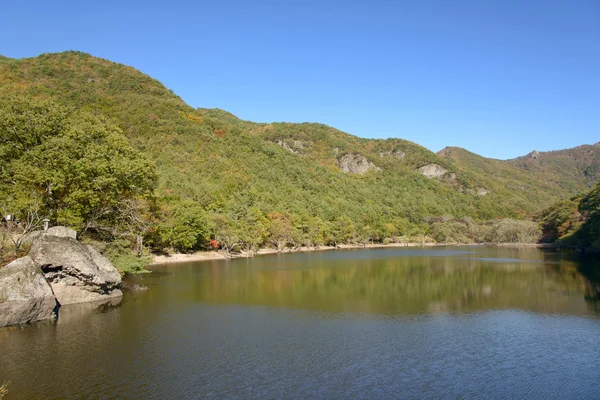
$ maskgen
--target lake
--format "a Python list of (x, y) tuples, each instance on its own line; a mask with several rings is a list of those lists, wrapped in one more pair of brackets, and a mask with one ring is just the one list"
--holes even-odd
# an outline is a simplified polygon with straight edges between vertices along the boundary
[(530, 248), (475, 247), (395, 248), (332, 251), (262, 256), (252, 258), (154, 266), (152, 274), (126, 278), (130, 282), (149, 287), (144, 291), (126, 291), (120, 304), (70, 306), (61, 308), (59, 320), (18, 327), (0, 328), (0, 381), (11, 381), (8, 399), (77, 398), (178, 399), (199, 398), (295, 398), (468, 398), (585, 399), (600, 398), (600, 288), (597, 262), (572, 253)]

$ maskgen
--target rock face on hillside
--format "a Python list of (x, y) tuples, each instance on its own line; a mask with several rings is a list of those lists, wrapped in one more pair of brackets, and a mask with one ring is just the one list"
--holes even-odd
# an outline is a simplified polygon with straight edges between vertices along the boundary
[(31, 249), (30, 256), (41, 269), (50, 284), (59, 303), (63, 305), (93, 301), (122, 296), (121, 288), (121, 276), (108, 259), (91, 247), (82, 244), (70, 237), (52, 236), (47, 234), (35, 241)]
[(404, 158), (405, 157), (405, 153), (401, 151), (397, 150), (392, 150), (394, 151), (385, 151), (379, 152), (379, 156), (382, 157), (392, 157), (399, 160)]
[(344, 173), (364, 174), (371, 170), (379, 171), (381, 169), (375, 165), (365, 158), (363, 155), (349, 153), (344, 155), (338, 159), (339, 167)]
[(448, 171), (444, 168), (436, 164), (430, 164), (419, 168), (418, 171), (425, 176), (429, 178), (440, 178), (444, 176)]
[(276, 143), (280, 146), (284, 148), (286, 150), (295, 154), (301, 154), (303, 150), (309, 145), (305, 142), (300, 140), (290, 140), (284, 141), (279, 139)]
[(0, 269), (0, 326), (4, 326), (20, 324), (55, 318), (59, 307), (51, 287), (42, 272), (30, 257), (26, 256), (15, 261)]

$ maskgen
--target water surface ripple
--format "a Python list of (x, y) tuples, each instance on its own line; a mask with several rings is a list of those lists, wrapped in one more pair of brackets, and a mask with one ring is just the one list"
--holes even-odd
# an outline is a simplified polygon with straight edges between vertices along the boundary
[(266, 256), (249, 259), (157, 266), (154, 273), (129, 279), (149, 287), (147, 291), (126, 293), (120, 305), (63, 307), (58, 321), (0, 329), (0, 381), (11, 381), (8, 399), (101, 398), (153, 399), (214, 398), (346, 398), (369, 399), (396, 398), (460, 398), (587, 399), (600, 398), (600, 331), (598, 283), (595, 279), (593, 261), (576, 259), (573, 254), (520, 248), (462, 247), (458, 248), (357, 250)]

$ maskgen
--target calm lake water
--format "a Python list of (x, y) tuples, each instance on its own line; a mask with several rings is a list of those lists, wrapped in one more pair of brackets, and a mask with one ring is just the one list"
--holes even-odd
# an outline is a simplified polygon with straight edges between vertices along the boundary
[(383, 249), (321, 252), (265, 256), (248, 259), (154, 266), (154, 273), (127, 280), (148, 286), (146, 291), (126, 292), (120, 305), (62, 307), (59, 321), (38, 323), (22, 327), (0, 328), (0, 382), (11, 380), (8, 399), (78, 398), (176, 399), (199, 398), (295, 398), (449, 398), (600, 399), (600, 326), (599, 287), (593, 260), (580, 260), (572, 253), (523, 248), (451, 247), (426, 249)]

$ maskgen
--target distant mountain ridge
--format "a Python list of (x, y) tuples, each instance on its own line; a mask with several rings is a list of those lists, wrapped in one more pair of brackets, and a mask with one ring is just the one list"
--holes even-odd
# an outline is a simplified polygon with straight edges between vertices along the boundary
[(462, 148), (446, 147), (437, 154), (444, 158), (466, 173), (473, 173), (481, 180), (490, 181), (489, 185), (498, 189), (521, 190), (538, 185), (554, 188), (558, 193), (566, 193), (573, 195), (591, 188), (600, 180), (600, 144), (584, 145), (569, 149), (544, 152), (533, 151), (526, 155), (508, 160), (501, 160), (486, 158), (470, 152)]
[(192, 108), (161, 83), (133, 68), (79, 52), (70, 51), (22, 59), (0, 58), (0, 95), (21, 94), (52, 99), (69, 107), (94, 111), (107, 116), (123, 129), (131, 143), (156, 163), (159, 174), (159, 195), (174, 208), (189, 201), (211, 212), (216, 211), (237, 216), (243, 211), (254, 207), (265, 215), (275, 212), (283, 213), (298, 221), (310, 218), (333, 221), (346, 217), (357, 226), (382, 226), (387, 222), (393, 224), (398, 234), (421, 229), (428, 220), (435, 217), (484, 219), (529, 216), (554, 202), (590, 188), (599, 178), (600, 146), (596, 145), (545, 153), (504, 161), (488, 159), (459, 148), (446, 148), (437, 154), (412, 142), (401, 139), (363, 139), (322, 124), (312, 123), (256, 123), (241, 120), (227, 111), (216, 109)]

